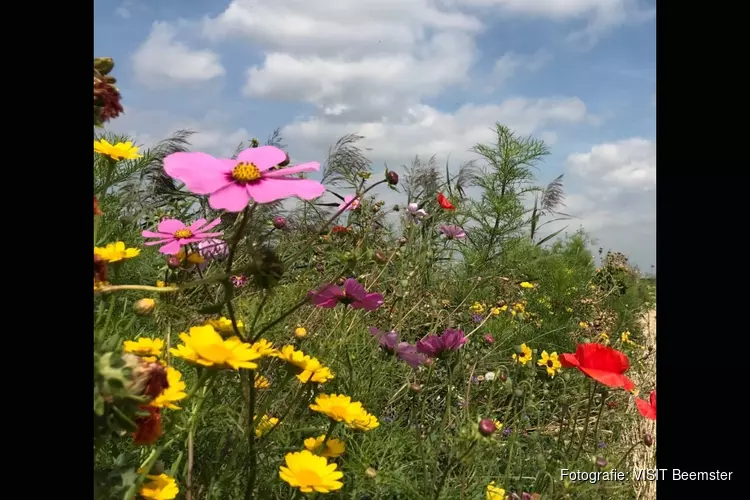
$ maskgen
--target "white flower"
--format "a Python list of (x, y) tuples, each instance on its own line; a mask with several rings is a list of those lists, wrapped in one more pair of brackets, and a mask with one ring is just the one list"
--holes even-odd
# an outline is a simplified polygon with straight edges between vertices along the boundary
[(492, 381), (494, 380), (496, 375), (495, 372), (489, 371), (491, 372), (487, 372), (484, 377), (486, 381)]

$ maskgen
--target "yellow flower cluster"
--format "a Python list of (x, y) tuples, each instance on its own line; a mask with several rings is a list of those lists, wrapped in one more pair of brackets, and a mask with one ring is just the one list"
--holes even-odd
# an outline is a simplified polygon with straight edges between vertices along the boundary
[[(263, 415), (260, 419), (255, 425), (255, 432), (256, 438), (259, 438), (266, 433), (278, 425), (279, 425), (279, 419), (275, 417), (270, 417), (267, 415)], [(253, 420), (255, 421), (258, 420), (256, 415)]]
[(346, 426), (355, 430), (366, 431), (372, 430), (378, 427), (379, 423), (376, 417), (368, 413), (362, 406), (361, 402), (353, 402), (349, 396), (320, 394), (315, 399), (315, 403), (310, 405), (310, 409), (316, 411), (325, 415), (336, 422), (343, 422)]
[(94, 247), (94, 255), (99, 257), (106, 262), (109, 263), (119, 262), (125, 260), (136, 257), (140, 254), (141, 250), (136, 248), (126, 248), (125, 242), (120, 241), (113, 243), (109, 243), (104, 247)]
[(469, 308), (472, 313), (477, 314), (483, 314), (486, 309), (485, 305), (479, 302), (476, 302)]
[(301, 371), (296, 376), (301, 382), (306, 383), (311, 381), (317, 383), (324, 383), (336, 377), (335, 374), (328, 368), (322, 365), (318, 359), (305, 354), (291, 345), (284, 345), (275, 355)]
[(329, 438), (325, 443), (325, 447), (323, 442), (326, 437), (324, 434), (317, 437), (311, 437), (304, 440), (304, 447), (311, 452), (324, 457), (335, 458), (342, 455), (345, 451), (345, 443), (337, 438)]

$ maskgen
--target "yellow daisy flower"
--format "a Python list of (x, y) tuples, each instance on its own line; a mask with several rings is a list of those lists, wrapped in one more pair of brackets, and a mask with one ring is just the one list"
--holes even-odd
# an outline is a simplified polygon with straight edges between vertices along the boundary
[(578, 325), (580, 328), (587, 329), (589, 326), (587, 322), (581, 321)]
[[(501, 308), (497, 307), (492, 307), (490, 310), (490, 314), (496, 316), (500, 314), (501, 314), (502, 310)], [(507, 310), (507, 306), (505, 306), (506, 311)]]
[(146, 360), (151, 362), (155, 361), (157, 357), (160, 357), (164, 346), (164, 341), (158, 337), (154, 339), (145, 337), (141, 337), (135, 341), (124, 341), (123, 346), (123, 350), (127, 353), (131, 353), (140, 356), (146, 357)]
[(266, 389), (270, 387), (270, 383), (268, 379), (265, 377), (261, 375), (256, 373), (254, 381), (254, 387), (257, 389)]
[[(218, 319), (210, 319), (206, 320), (205, 325), (209, 325), (213, 327), (217, 332), (229, 334), (234, 333), (234, 328), (233, 328), (231, 319), (222, 316)], [(238, 329), (242, 330), (244, 328), (244, 324), (241, 320), (237, 320), (237, 325)]]
[[(302, 383), (306, 383), (310, 380), (315, 383), (325, 383), (334, 378), (335, 378), (335, 374), (328, 368), (322, 365), (314, 358), (312, 358), (311, 362), (306, 370), (304, 370), (296, 376)], [(314, 366), (314, 363), (318, 363), (319, 368), (309, 369)]]
[(138, 147), (133, 145), (132, 141), (123, 142), (119, 142), (113, 145), (103, 138), (94, 142), (94, 152), (107, 156), (115, 160), (129, 159), (128, 160), (140, 158), (143, 156), (138, 153)]
[[(321, 456), (331, 458), (335, 458), (342, 455), (345, 451), (345, 443), (339, 439), (333, 438), (329, 438), (323, 448), (323, 440), (325, 439), (326, 435), (321, 435), (316, 438), (311, 437), (304, 440), (304, 447), (311, 452), (318, 454)], [(319, 452), (318, 450), (322, 448)]]
[(153, 400), (150, 403), (151, 406), (158, 407), (164, 407), (175, 410), (181, 409), (180, 407), (174, 404), (174, 402), (179, 401), (187, 397), (187, 393), (185, 392), (186, 385), (182, 378), (182, 374), (176, 369), (171, 367), (167, 367), (167, 375), (168, 387)]
[(293, 487), (298, 489), (303, 493), (317, 492), (322, 493), (328, 493), (342, 488), (343, 484), (339, 479), (343, 478), (343, 473), (337, 470), (337, 463), (329, 464), (325, 457), (315, 455), (306, 449), (301, 451), (289, 453), (285, 456), (285, 466), (280, 466), (279, 477)]
[(304, 327), (298, 326), (294, 331), (294, 336), (297, 338), (303, 338), (307, 336), (307, 331)]
[(261, 338), (256, 342), (252, 344), (251, 348), (255, 351), (262, 356), (268, 356), (275, 357), (278, 353), (278, 349), (274, 348), (272, 342)]
[(139, 497), (149, 500), (174, 500), (180, 492), (175, 479), (163, 473), (159, 475), (148, 475), (147, 478), (149, 481), (142, 485), (138, 492)]
[(553, 352), (550, 356), (546, 350), (542, 352), (541, 357), (537, 362), (538, 366), (542, 366), (545, 367), (547, 372), (550, 377), (554, 378), (556, 372), (560, 370), (562, 366), (557, 353)]
[(485, 305), (478, 302), (476, 302), (470, 307), (470, 311), (475, 314), (480, 314), (484, 313), (485, 309)]
[(495, 485), (495, 481), (491, 481), (486, 488), (486, 500), (505, 500), (506, 493), (505, 490)]
[(603, 345), (608, 345), (610, 341), (610, 337), (609, 336), (606, 332), (602, 332), (599, 338), (600, 343), (605, 344)]
[(526, 365), (532, 358), (532, 352), (530, 348), (524, 343), (520, 347), (522, 352), (521, 355), (513, 354), (512, 358), (523, 365)]
[(183, 332), (179, 336), (183, 343), (169, 350), (174, 356), (182, 358), (191, 363), (206, 367), (227, 368), (238, 370), (240, 368), (255, 369), (259, 366), (253, 362), (262, 356), (247, 343), (243, 343), (238, 337), (234, 336), (226, 340), (210, 325), (190, 327), (189, 334)]
[(360, 402), (352, 402), (350, 396), (321, 394), (316, 397), (314, 404), (310, 404), (310, 409), (321, 413), (338, 422), (343, 422), (346, 426), (359, 430), (370, 430), (379, 426), (377, 419), (365, 411)]
[(294, 346), (290, 345), (285, 345), (277, 352), (276, 356), (280, 359), (302, 370), (302, 371), (306, 370), (308, 366), (314, 358), (311, 357), (300, 350), (296, 350)]
[(536, 285), (525, 281), (520, 283), (520, 287), (526, 289), (531, 289), (536, 287)]
[(109, 243), (104, 247), (94, 247), (94, 254), (109, 263), (117, 262), (135, 257), (140, 254), (141, 250), (137, 248), (126, 248), (125, 243), (121, 241), (118, 241), (114, 243)]
[[(263, 415), (260, 420), (256, 423), (255, 428), (255, 434), (257, 438), (260, 438), (261, 436), (275, 427), (279, 424), (279, 419), (275, 417), (270, 417), (266, 415)], [(257, 420), (257, 415), (254, 419), (254, 421)]]

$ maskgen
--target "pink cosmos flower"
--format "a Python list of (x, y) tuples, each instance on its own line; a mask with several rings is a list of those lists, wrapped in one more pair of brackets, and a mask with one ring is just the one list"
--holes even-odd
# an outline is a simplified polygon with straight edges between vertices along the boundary
[(368, 293), (362, 285), (352, 278), (348, 278), (344, 283), (343, 288), (330, 284), (325, 285), (318, 290), (309, 292), (309, 298), (314, 305), (325, 308), (332, 308), (339, 304), (349, 305), (354, 309), (364, 309), (368, 311), (375, 310), (383, 304), (383, 296), (379, 293)]
[(176, 219), (167, 219), (160, 222), (157, 228), (157, 232), (147, 231), (142, 232), (143, 238), (158, 238), (154, 241), (148, 241), (143, 244), (148, 246), (157, 245), (164, 245), (159, 250), (160, 253), (171, 255), (177, 255), (182, 246), (218, 236), (222, 235), (224, 232), (206, 232), (221, 223), (221, 218), (218, 218), (207, 224), (206, 219), (200, 218), (187, 227), (183, 222)]
[(416, 342), (416, 351), (430, 357), (438, 357), (446, 351), (455, 351), (462, 347), (468, 340), (463, 331), (451, 328), (448, 328), (439, 336), (432, 334)]
[(446, 237), (446, 238), (450, 240), (455, 239), (462, 239), (466, 238), (466, 234), (464, 230), (460, 226), (452, 225), (441, 225), (440, 230)]
[(319, 170), (319, 162), (311, 162), (288, 168), (273, 168), (286, 160), (286, 153), (272, 145), (243, 150), (235, 160), (215, 158), (205, 153), (197, 152), (180, 152), (171, 154), (164, 159), (164, 169), (168, 175), (183, 182), (188, 190), (196, 194), (209, 195), (209, 205), (215, 209), (224, 209), (230, 212), (240, 212), (248, 205), (251, 199), (258, 203), (269, 203), (282, 199), (295, 196), (306, 200), (317, 198), (324, 193), (325, 187), (317, 181), (292, 177), (292, 174)]
[(356, 210), (359, 208), (361, 201), (354, 195), (348, 195), (344, 197), (343, 202), (338, 206), (337, 211), (341, 211), (348, 204), (347, 210)]
[(411, 368), (415, 369), (425, 362), (425, 358), (423, 354), (417, 352), (416, 347), (408, 342), (399, 342), (399, 334), (394, 329), (389, 332), (384, 332), (372, 326), (369, 330), (371, 334), (377, 338), (382, 349), (392, 354), (395, 353), (398, 358), (408, 364)]

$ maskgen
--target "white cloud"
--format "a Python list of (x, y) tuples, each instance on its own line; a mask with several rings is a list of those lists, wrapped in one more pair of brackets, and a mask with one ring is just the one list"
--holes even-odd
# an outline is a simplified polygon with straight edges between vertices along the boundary
[(568, 164), (573, 172), (599, 185), (619, 190), (630, 189), (647, 191), (655, 189), (656, 179), (656, 144), (649, 140), (641, 138), (632, 138), (614, 143), (601, 144), (593, 147), (589, 152), (570, 155), (567, 160)]
[(193, 50), (184, 43), (174, 40), (178, 30), (169, 23), (156, 21), (148, 37), (133, 55), (133, 65), (136, 77), (140, 83), (150, 87), (166, 87), (176, 84), (198, 84), (215, 78), (224, 74), (225, 70), (221, 63), (217, 54), (209, 50)]
[(362, 145), (372, 149), (371, 157), (377, 161), (386, 161), (390, 167), (396, 167), (417, 154), (428, 157), (434, 154), (443, 162), (450, 154), (452, 165), (476, 157), (467, 150), (478, 142), (492, 141), (494, 134), (492, 128), (496, 121), (511, 127), (517, 134), (522, 135), (539, 132), (547, 139), (556, 140), (554, 132), (543, 130), (549, 125), (584, 123), (588, 116), (585, 104), (577, 98), (530, 99), (513, 98), (496, 105), (464, 105), (453, 113), (446, 113), (425, 105), (417, 105), (408, 109), (404, 118), (397, 120), (359, 121), (330, 123), (323, 117), (311, 118), (295, 122), (282, 129), (282, 134), (290, 144), (303, 145), (309, 155), (324, 154), (330, 145), (343, 135), (354, 133), (364, 136)]
[(569, 223), (572, 230), (579, 225), (608, 248), (628, 254), (644, 271), (655, 261), (656, 218), (656, 143), (645, 138), (631, 138), (611, 143), (600, 144), (592, 147), (588, 152), (571, 154), (567, 159), (568, 174), (566, 184), (576, 189), (566, 197), (564, 212), (577, 217), (572, 221), (557, 222), (548, 226), (547, 231), (551, 232)]
[(549, 62), (552, 56), (548, 51), (541, 49), (532, 54), (526, 55), (521, 55), (511, 51), (506, 53), (495, 62), (493, 70), (493, 84), (500, 85), (515, 75), (518, 70), (537, 71)]

